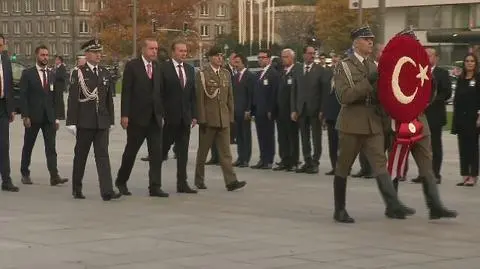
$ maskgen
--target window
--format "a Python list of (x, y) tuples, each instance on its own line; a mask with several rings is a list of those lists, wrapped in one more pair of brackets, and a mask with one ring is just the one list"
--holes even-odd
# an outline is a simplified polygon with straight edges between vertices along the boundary
[(71, 49), (71, 44), (67, 42), (65, 42), (62, 44), (63, 48), (63, 55), (70, 55)]
[(219, 36), (217, 35), (221, 35), (225, 34), (225, 26), (223, 25), (216, 25), (216, 35)]
[(226, 15), (226, 4), (219, 4), (217, 8), (217, 16), (220, 17), (225, 17)]
[(465, 28), (469, 27), (470, 7), (469, 5), (463, 5), (459, 4), (461, 5), (456, 5), (452, 6), (452, 10), (453, 28)]
[(2, 25), (2, 33), (4, 34), (8, 34), (8, 28), (9, 30), (8, 23), (9, 22), (3, 22)]
[(44, 4), (44, 0), (37, 0), (37, 11), (39, 12), (43, 12), (45, 9)]
[(55, 11), (56, 9), (56, 2), (58, 1), (54, 0), (49, 0), (49, 11)]
[(13, 11), (16, 12), (20, 12), (20, 0), (14, 0), (13, 3)]
[(209, 29), (208, 25), (201, 25), (200, 28), (200, 35), (203, 36), (208, 36), (209, 34)]
[(38, 25), (38, 33), (44, 33), (45, 31), (45, 25), (43, 21), (39, 21), (37, 25)]
[(21, 29), (20, 25), (21, 26), (19, 21), (15, 21), (17, 22), (14, 22), (14, 30), (13, 28), (14, 34), (20, 34), (20, 27)]
[(8, 5), (7, 0), (2, 0), (1, 4), (1, 8), (3, 13), (8, 13)]
[(62, 11), (69, 11), (70, 1), (68, 0), (62, 0)]
[(56, 22), (55, 20), (51, 20), (50, 22), (49, 20), (49, 27), (50, 33), (55, 33), (56, 31)]
[(14, 53), (17, 55), (19, 55), (21, 51), (20, 50), (21, 48), (20, 43), (14, 43)]
[(65, 33), (69, 33), (69, 21), (65, 20), (63, 20), (62, 23), (62, 32)]
[(25, 0), (25, 12), (27, 13), (31, 13), (32, 11), (32, 0)]
[(32, 51), (32, 44), (30, 43), (26, 43), (25, 46), (25, 56), (29, 57), (30, 55), (31, 57)]
[(89, 28), (88, 24), (86, 20), (81, 20), (80, 23), (79, 28), (79, 32), (82, 33), (89, 33)]
[(477, 4), (472, 6), (472, 12), (471, 17), (472, 15), (471, 22), (471, 27), (475, 28), (479, 28), (480, 26), (480, 4)]
[(90, 10), (88, 8), (88, 4), (87, 0), (82, 0), (78, 1), (80, 2), (80, 11), (86, 11)]
[(209, 11), (208, 4), (204, 2), (200, 4), (200, 15), (203, 16), (207, 16), (209, 15)]
[(49, 54), (52, 55), (56, 55), (57, 53), (57, 46), (56, 46), (57, 44), (53, 42), (49, 44)]
[(25, 32), (29, 34), (33, 33), (32, 32), (32, 22), (30, 21), (26, 21), (25, 24)]
[(105, 9), (105, 0), (100, 0), (99, 3), (99, 9), (101, 10)]

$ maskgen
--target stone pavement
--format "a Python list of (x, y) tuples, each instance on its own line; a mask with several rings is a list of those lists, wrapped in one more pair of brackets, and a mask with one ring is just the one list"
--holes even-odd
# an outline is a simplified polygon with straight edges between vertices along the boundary
[[(237, 170), (239, 178), (249, 182), (244, 190), (232, 193), (225, 191), (220, 167), (207, 167), (207, 183), (209, 189), (196, 195), (180, 195), (175, 193), (175, 162), (172, 158), (165, 165), (163, 177), (164, 189), (172, 194), (169, 199), (154, 199), (147, 196), (147, 164), (138, 160), (131, 177), (130, 186), (133, 196), (112, 202), (104, 202), (100, 199), (92, 151), (84, 180), (86, 200), (80, 201), (71, 199), (71, 186), (49, 187), (41, 134), (34, 150), (32, 165), (32, 178), (35, 185), (21, 186), (19, 168), (23, 131), (19, 117), (12, 126), (11, 137), (12, 176), (21, 189), (19, 193), (0, 193), (0, 268), (39, 269), (159, 269), (262, 269), (266, 268), (309, 269), (399, 268), (404, 269), (480, 268), (480, 235), (476, 233), (480, 216), (478, 208), (480, 197), (476, 188), (467, 189), (454, 186), (458, 178), (457, 150), (455, 136), (444, 133), (445, 158), (443, 171), (444, 179), (441, 190), (445, 203), (460, 212), (459, 219), (450, 221), (428, 221), (420, 186), (406, 183), (401, 185), (401, 196), (406, 203), (418, 209), (417, 215), (402, 221), (387, 220), (383, 215), (383, 204), (373, 180), (349, 180), (348, 209), (358, 222), (353, 225), (339, 225), (332, 221), (332, 178), (323, 175), (330, 167), (327, 154), (322, 154), (321, 175), (305, 175), (268, 171), (254, 171), (248, 168)], [(58, 134), (58, 160), (61, 175), (71, 177), (74, 139), (63, 127)], [(119, 166), (125, 141), (125, 134), (118, 125), (111, 134), (111, 160), (114, 178)], [(188, 172), (192, 182), (198, 133), (196, 127), (192, 134)], [(140, 152), (138, 158), (146, 154), (145, 146)], [(414, 164), (410, 176), (417, 176)], [(256, 142), (253, 161), (257, 162)]]

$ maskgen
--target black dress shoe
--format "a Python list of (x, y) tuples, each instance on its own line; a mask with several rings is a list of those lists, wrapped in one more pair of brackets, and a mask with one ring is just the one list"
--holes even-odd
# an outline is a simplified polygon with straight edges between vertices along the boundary
[(243, 188), (246, 184), (246, 182), (244, 181), (237, 181), (239, 180), (235, 181), (227, 185), (226, 187), (228, 191), (233, 191)]
[(12, 192), (19, 192), (19, 188), (14, 185), (12, 184), (14, 183), (9, 182), (7, 183), (2, 183), (1, 189), (3, 190), (1, 191)]
[(86, 198), (81, 191), (76, 191), (78, 192), (75, 192), (72, 194), (74, 199), (84, 199)]
[(30, 177), (31, 176), (22, 175), (22, 176), (21, 180), (22, 184), (27, 185), (32, 185), (33, 183)]
[(421, 176), (418, 176), (418, 177), (411, 180), (412, 183), (422, 183), (423, 180), (425, 180), (425, 178)]
[(393, 209), (387, 208), (385, 211), (385, 215), (387, 218), (394, 219), (406, 219), (406, 217), (407, 213), (400, 209)]
[(129, 190), (127, 186), (125, 185), (117, 185), (117, 187), (119, 191), (120, 194), (127, 196), (131, 196), (132, 194)]
[(309, 166), (306, 170), (305, 172), (308, 174), (318, 174), (319, 172), (318, 166)]
[(279, 164), (279, 165), (273, 168), (272, 170), (275, 171), (283, 171), (287, 169), (287, 168), (288, 167), (283, 164)]
[(290, 172), (295, 172), (297, 170), (297, 166), (287, 166), (285, 169), (285, 171)]
[(120, 193), (117, 193), (113, 191), (110, 193), (102, 195), (102, 199), (105, 201), (108, 201), (118, 199), (122, 196)]
[(264, 165), (262, 161), (258, 161), (260, 162), (257, 162), (257, 164), (251, 166), (252, 169), (260, 169)]
[(150, 157), (148, 156), (144, 157), (142, 157), (141, 160), (142, 161), (148, 162), (150, 159)]
[(203, 190), (207, 189), (207, 186), (203, 183), (197, 183), (194, 185), (198, 188), (196, 189), (202, 189)]
[(219, 161), (217, 160), (211, 159), (204, 164), (206, 165), (218, 165), (219, 163)]
[(195, 194), (199, 192), (196, 190), (191, 189), (188, 185), (189, 184), (183, 184), (181, 185), (177, 185), (177, 193), (182, 193)]
[(359, 178), (363, 177), (368, 173), (363, 172), (365, 171), (360, 170), (358, 173), (354, 174), (351, 175), (351, 177), (355, 178)]
[(444, 218), (456, 218), (458, 214), (457, 211), (444, 208), (439, 208), (441, 209), (434, 209), (430, 210), (429, 214), (429, 218), (432, 220)]
[(55, 186), (61, 184), (63, 184), (69, 181), (68, 180), (67, 178), (62, 178), (58, 175), (54, 176), (53, 175), (50, 179), (50, 184), (51, 186)]
[(249, 166), (247, 162), (243, 162), (241, 163), (236, 167), (241, 168), (247, 168)]
[(335, 211), (334, 215), (334, 219), (336, 222), (343, 223), (355, 223), (355, 220), (351, 217), (350, 217), (345, 209), (343, 209), (341, 210)]
[(273, 166), (273, 164), (268, 164), (264, 165), (258, 169), (268, 170), (271, 170)]
[(324, 174), (330, 176), (335, 175), (335, 170), (332, 170), (326, 173)]
[(155, 197), (168, 198), (169, 196), (170, 195), (162, 190), (163, 189), (157, 188), (159, 189), (151, 190), (150, 190), (149, 194), (151, 197)]
[(296, 169), (295, 173), (296, 172), (297, 173), (306, 173), (307, 170), (309, 166), (307, 164), (303, 164), (300, 168)]

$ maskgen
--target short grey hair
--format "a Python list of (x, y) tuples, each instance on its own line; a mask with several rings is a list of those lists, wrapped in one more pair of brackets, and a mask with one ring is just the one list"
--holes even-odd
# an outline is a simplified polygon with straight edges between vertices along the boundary
[(290, 54), (292, 58), (295, 58), (295, 51), (293, 51), (293, 50), (289, 48), (286, 48), (282, 50), (282, 54), (285, 53), (286, 53)]

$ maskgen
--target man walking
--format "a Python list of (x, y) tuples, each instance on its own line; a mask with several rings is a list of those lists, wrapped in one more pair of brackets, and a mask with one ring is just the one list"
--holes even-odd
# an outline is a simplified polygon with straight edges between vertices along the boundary
[(109, 77), (108, 70), (103, 67), (99, 66), (101, 59), (103, 48), (99, 40), (93, 39), (83, 44), (81, 48), (85, 51), (86, 60), (86, 64), (77, 68), (72, 75), (72, 84), (69, 93), (66, 126), (75, 126), (76, 132), (76, 138), (75, 153), (73, 163), (72, 190), (72, 194), (75, 199), (85, 199), (82, 190), (82, 182), (85, 170), (85, 166), (90, 148), (93, 142), (95, 158), (100, 186), (100, 193), (103, 200), (107, 201), (120, 198), (121, 194), (114, 192), (113, 188), (110, 161), (108, 149), (109, 141), (109, 128), (114, 125), (114, 117), (113, 94), (110, 89), (108, 79)]
[(3, 191), (14, 192), (18, 192), (19, 188), (13, 185), (10, 175), (11, 170), (10, 166), (9, 141), (9, 124), (14, 121), (15, 115), (14, 109), (13, 88), (13, 80), (12, 67), (8, 55), (3, 51), (6, 44), (6, 38), (0, 33), (0, 138), (0, 173), (2, 180), (1, 188)]
[(230, 148), (230, 125), (234, 120), (234, 111), (233, 94), (230, 75), (227, 70), (222, 68), (223, 61), (222, 50), (218, 48), (214, 47), (209, 50), (208, 55), (210, 64), (197, 73), (196, 80), (197, 101), (199, 132), (199, 145), (197, 153), (195, 176), (195, 184), (198, 189), (207, 189), (205, 182), (205, 161), (209, 150), (214, 142), (218, 146), (219, 159), (223, 174), (226, 187), (228, 191), (233, 191), (242, 188), (246, 185), (246, 181), (238, 181), (232, 165), (232, 158)]
[(147, 140), (147, 144), (149, 155), (149, 192), (150, 196), (159, 197), (166, 197), (170, 196), (161, 189), (162, 140), (163, 116), (164, 112), (162, 96), (162, 80), (159, 69), (156, 62), (158, 50), (158, 44), (156, 40), (147, 38), (143, 41), (142, 48), (142, 53), (140, 57), (132, 60), (126, 64), (123, 76), (121, 102), (121, 122), (122, 128), (127, 130), (127, 141), (122, 158), (122, 163), (119, 170), (115, 184), (122, 195), (132, 195), (128, 189), (127, 182), (129, 178), (138, 152), (145, 139)]
[(49, 52), (46, 46), (42, 45), (35, 49), (36, 61), (36, 65), (23, 71), (20, 82), (21, 97), (22, 103), (22, 113), (23, 123), (25, 128), (21, 164), (22, 184), (32, 185), (29, 167), (31, 163), (31, 157), (38, 133), (41, 129), (44, 141), (47, 166), (50, 174), (50, 185), (54, 186), (65, 183), (69, 180), (59, 176), (57, 166), (56, 137), (56, 133), (59, 127), (59, 118), (62, 116), (56, 103), (58, 98), (63, 98), (63, 96), (58, 96), (54, 86), (55, 78), (54, 74), (49, 71), (47, 67), (49, 58)]
[(69, 80), (69, 76), (66, 69), (63, 58), (62, 56), (56, 55), (55, 58), (55, 65), (54, 74), (55, 78), (54, 83), (54, 90), (56, 94), (55, 102), (56, 106), (57, 116), (59, 120), (65, 120), (65, 111), (64, 94), (66, 91)]

